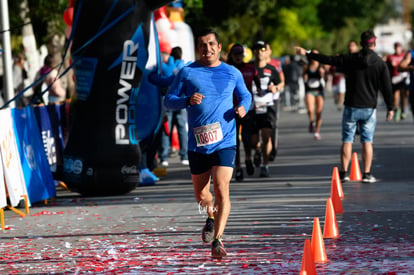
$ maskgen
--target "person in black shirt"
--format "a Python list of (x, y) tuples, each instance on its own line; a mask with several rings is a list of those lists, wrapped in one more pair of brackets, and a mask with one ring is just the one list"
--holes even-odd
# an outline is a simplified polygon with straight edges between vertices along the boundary
[[(282, 88), (280, 85), (281, 81), (279, 73), (275, 67), (268, 62), (267, 50), (265, 41), (257, 41), (253, 47), (255, 59), (255, 65), (260, 81), (260, 88), (253, 84), (253, 88), (255, 111), (255, 125), (253, 130), (252, 139), (253, 145), (256, 149), (254, 160), (256, 167), (261, 165), (260, 172), (260, 177), (269, 177), (269, 170), (268, 165), (269, 159), (272, 149), (272, 135), (273, 131), (276, 131), (279, 100), (279, 94)], [(261, 161), (261, 156), (263, 157), (263, 161)], [(261, 138), (260, 142), (259, 133)]]

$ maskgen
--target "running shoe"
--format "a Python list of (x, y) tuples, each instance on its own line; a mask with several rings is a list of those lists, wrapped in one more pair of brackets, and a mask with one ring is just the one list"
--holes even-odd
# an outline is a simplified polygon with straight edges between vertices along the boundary
[(339, 174), (340, 179), (342, 183), (347, 182), (350, 180), (349, 176), (348, 176), (346, 171), (340, 171)]
[(269, 161), (273, 162), (275, 160), (277, 153), (277, 149), (275, 148), (273, 148), (269, 156)]
[(314, 123), (312, 122), (310, 122), (308, 128), (309, 133), (313, 133), (314, 131)]
[(206, 223), (203, 228), (202, 233), (202, 238), (203, 242), (204, 242), (208, 243), (213, 241), (214, 237), (214, 219), (210, 218), (207, 218)]
[(262, 166), (260, 172), (260, 177), (269, 177), (269, 170), (268, 166)]
[(235, 177), (237, 181), (242, 181), (244, 178), (243, 172), (242, 168), (238, 168), (236, 169), (236, 173)]
[(407, 118), (407, 115), (405, 111), (402, 111), (401, 114), (401, 120), (403, 120)]
[(314, 134), (314, 138), (317, 140), (321, 140), (321, 136), (319, 132), (315, 132)]
[(156, 181), (159, 181), (159, 178), (154, 174), (147, 168), (143, 168), (145, 169), (140, 170), (139, 175), (139, 185), (154, 185)]
[(255, 170), (255, 169), (251, 160), (247, 160), (245, 161), (246, 167), (246, 171), (248, 175), (253, 175)]
[(256, 167), (260, 167), (261, 161), (261, 154), (260, 150), (256, 150), (254, 157), (254, 163)]
[(399, 108), (395, 110), (395, 116), (394, 114), (395, 122), (400, 122), (401, 118), (401, 109)]
[(365, 183), (374, 183), (376, 182), (376, 178), (370, 173), (364, 173), (363, 175), (362, 182)]
[(221, 241), (222, 240), (216, 239), (215, 238), (212, 244), (212, 249), (211, 254), (213, 259), (214, 258), (219, 259), (227, 255), (227, 253)]
[(298, 109), (298, 113), (301, 114), (306, 114), (307, 113), (306, 108), (302, 107), (299, 107)]

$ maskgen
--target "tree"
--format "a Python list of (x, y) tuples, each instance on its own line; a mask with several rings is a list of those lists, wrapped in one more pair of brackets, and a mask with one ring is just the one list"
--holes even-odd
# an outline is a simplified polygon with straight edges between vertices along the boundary
[[(47, 42), (50, 34), (57, 33), (64, 34), (65, 26), (63, 19), (63, 13), (68, 6), (68, 0), (27, 0), (28, 4), (29, 12), (27, 15), (30, 20), (28, 22), (32, 24), (36, 39), (37, 44), (40, 45)], [(20, 7), (23, 0), (8, 0), (11, 31), (11, 35), (16, 39), (21, 36), (21, 30), (23, 25), (26, 24), (24, 19), (20, 17)], [(17, 44), (12, 46), (17, 47)]]
[[(291, 53), (292, 46), (296, 44), (317, 48), (327, 53), (342, 52), (346, 50), (347, 42), (351, 39), (359, 39), (360, 32), (369, 28), (373, 28), (376, 24), (397, 16), (394, 0), (377, 1), (373, 0), (252, 0), (204, 0), (201, 6), (200, 0), (192, 0), (198, 4), (186, 6), (186, 20), (196, 32), (199, 27), (210, 26), (215, 27), (221, 35), (224, 46), (236, 41), (251, 46), (255, 40), (262, 39), (270, 43), (274, 54), (278, 55)], [(191, 1), (184, 1), (185, 5)]]
[[(209, 26), (214, 27), (220, 33), (224, 48), (236, 41), (250, 46), (258, 39), (263, 39), (271, 44), (274, 54), (278, 55), (291, 53), (292, 46), (299, 43), (308, 47), (314, 47), (328, 53), (343, 52), (346, 48), (346, 41), (359, 38), (359, 33), (365, 29), (372, 28), (379, 22), (402, 15), (397, 11), (396, 0), (377, 1), (373, 0), (184, 0), (185, 20), (192, 28), (195, 33), (202, 28)], [(50, 34), (58, 32), (63, 34), (65, 29), (63, 14), (68, 5), (68, 0), (28, 0), (30, 12), (29, 16), (39, 45), (46, 42)], [(9, 0), (10, 16), (13, 36), (18, 38), (23, 21), (19, 16), (19, 7), (22, 0)]]
[(323, 0), (318, 7), (318, 12), (321, 19), (321, 25), (325, 32), (330, 34), (329, 39), (331, 42), (330, 53), (344, 52), (347, 51), (347, 42), (351, 40), (359, 40), (359, 36), (361, 32), (367, 29), (373, 29), (376, 24), (386, 22), (391, 18), (397, 18), (403, 15), (397, 11), (396, 1), (392, 0), (377, 1), (373, 0)]
[(256, 39), (261, 36), (262, 30), (262, 18), (268, 13), (276, 7), (276, 0), (254, 0), (250, 1), (246, 0), (231, 0), (227, 1), (223, 0), (204, 0), (202, 7), (198, 6), (185, 6), (186, 14), (186, 21), (193, 29), (195, 33), (201, 28), (208, 26), (214, 27), (220, 34), (223, 45), (227, 46), (235, 41), (251, 46)]

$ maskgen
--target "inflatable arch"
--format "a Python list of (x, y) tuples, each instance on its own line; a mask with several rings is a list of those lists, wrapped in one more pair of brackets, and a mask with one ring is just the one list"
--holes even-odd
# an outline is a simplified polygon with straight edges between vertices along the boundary
[[(64, 151), (64, 159), (63, 180), (71, 190), (86, 195), (113, 195), (126, 193), (135, 188), (138, 182), (138, 166), (140, 159), (139, 141), (142, 136), (139, 130), (139, 120), (146, 119), (138, 116), (143, 110), (138, 111), (138, 100), (145, 101), (145, 92), (142, 88), (149, 56), (148, 50), (152, 27), (151, 20), (152, 12), (171, 1), (161, 0), (79, 0), (74, 2), (71, 49), (74, 68), (76, 91), (71, 107), (71, 123), (68, 141)], [(161, 107), (155, 103), (154, 109)]]

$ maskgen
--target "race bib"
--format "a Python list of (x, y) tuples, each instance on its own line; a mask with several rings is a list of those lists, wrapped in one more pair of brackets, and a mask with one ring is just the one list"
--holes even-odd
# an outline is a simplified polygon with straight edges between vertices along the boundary
[(319, 88), (320, 84), (320, 83), (319, 79), (309, 79), (307, 83), (309, 88)]
[(193, 128), (193, 130), (197, 144), (197, 147), (203, 146), (216, 143), (222, 140), (223, 139), (223, 135), (221, 127), (219, 122), (214, 123), (203, 126), (197, 127), (198, 128)]
[(254, 95), (255, 110), (256, 114), (263, 114), (267, 112), (267, 106), (271, 106), (274, 104), (273, 99), (273, 95), (272, 93), (268, 93), (263, 96), (260, 96)]
[(255, 111), (256, 114), (265, 114), (267, 111), (267, 106), (256, 106)]
[(405, 80), (404, 78), (407, 77), (403, 74), (399, 74), (397, 75), (392, 77), (392, 84), (397, 84)]

